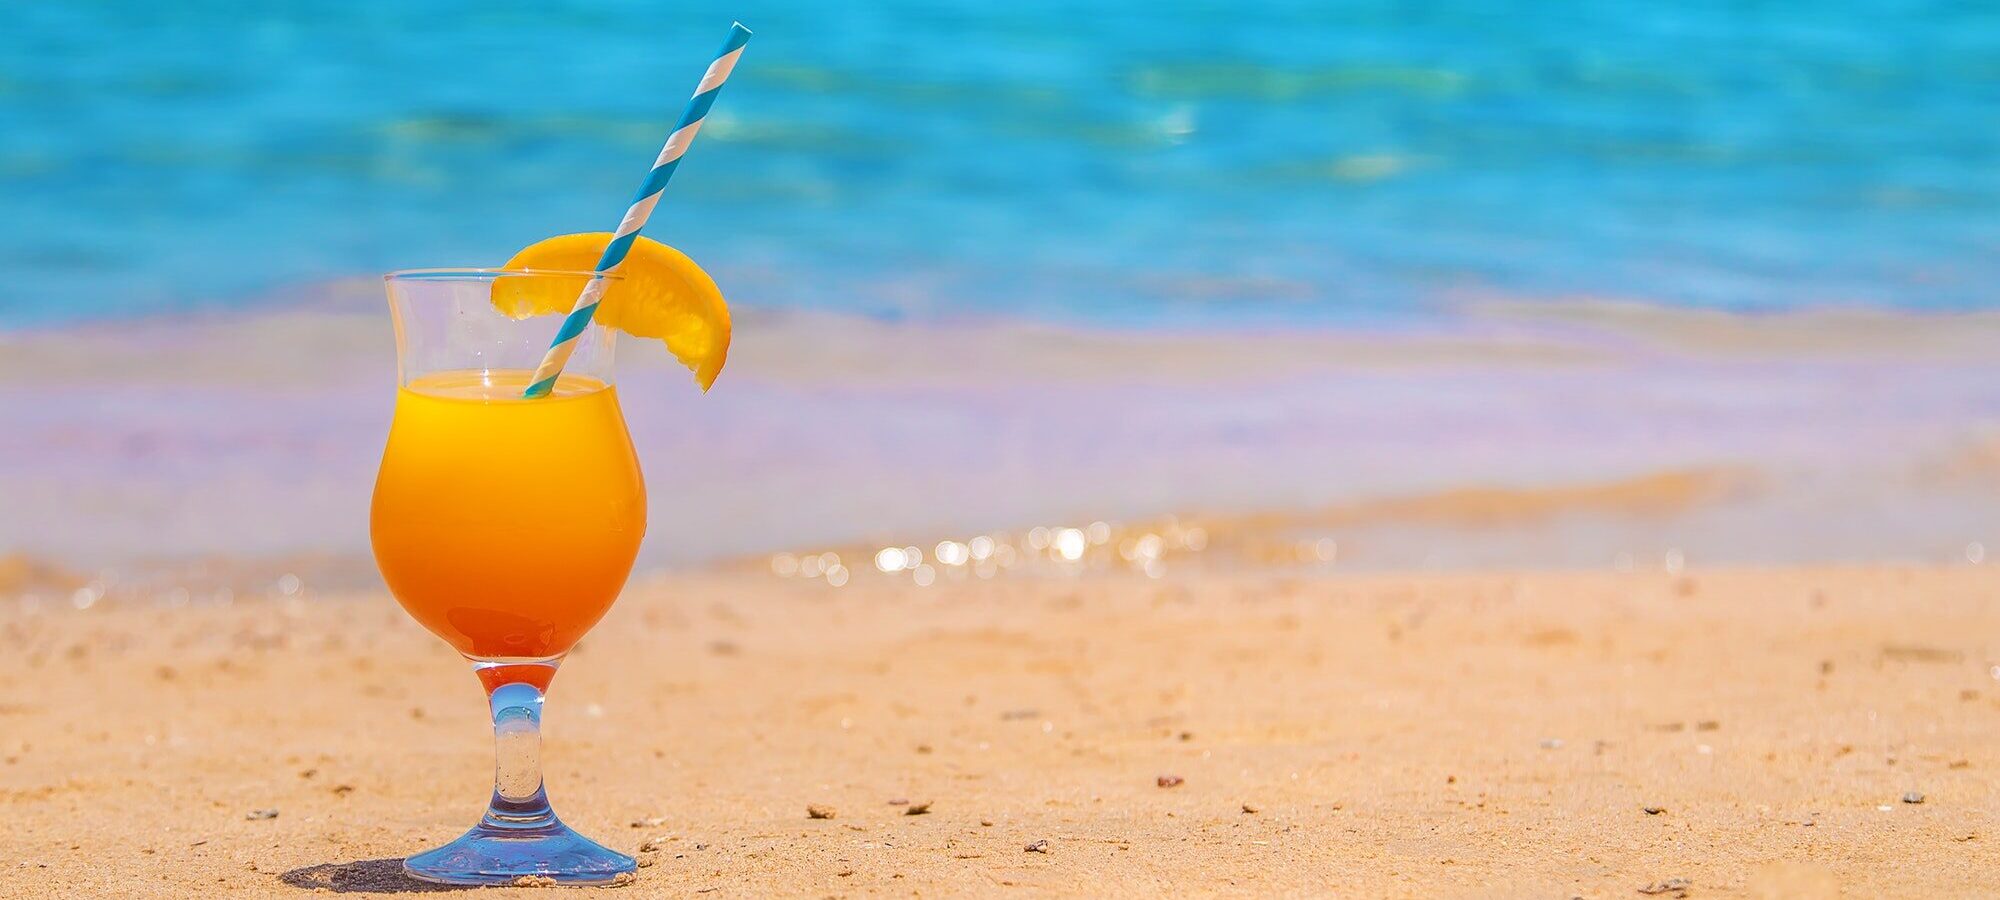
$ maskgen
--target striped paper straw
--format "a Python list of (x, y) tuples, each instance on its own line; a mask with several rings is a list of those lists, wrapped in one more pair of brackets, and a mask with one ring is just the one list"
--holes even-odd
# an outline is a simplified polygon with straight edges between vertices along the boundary
[[(739, 22), (732, 24), (728, 37), (695, 89), (677, 124), (594, 269), (597, 275), (611, 274), (621, 265), (658, 201), (660, 195), (696, 135), (752, 33)], [(523, 396), (533, 398), (548, 396), (582, 333), (591, 321), (607, 284), (605, 278), (593, 277), (585, 286), (533, 376)]]

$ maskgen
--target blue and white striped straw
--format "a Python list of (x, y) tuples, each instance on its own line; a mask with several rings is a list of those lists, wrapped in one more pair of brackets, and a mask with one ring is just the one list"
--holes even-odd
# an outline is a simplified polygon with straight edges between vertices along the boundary
[[(699, 82), (680, 119), (593, 270), (598, 275), (610, 274), (620, 266), (658, 201), (660, 195), (696, 135), (752, 33), (739, 22), (733, 24), (725, 42)], [(585, 286), (533, 376), (524, 396), (532, 399), (550, 394), (580, 335), (591, 322), (608, 281), (594, 276)]]

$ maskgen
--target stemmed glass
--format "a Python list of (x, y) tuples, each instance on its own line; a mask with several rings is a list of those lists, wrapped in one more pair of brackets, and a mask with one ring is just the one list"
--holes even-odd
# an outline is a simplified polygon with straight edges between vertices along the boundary
[(529, 876), (580, 884), (611, 882), (635, 869), (635, 861), (574, 832), (554, 815), (545, 792), (539, 759), (542, 699), (562, 658), (607, 611), (628, 577), (646, 526), (643, 481), (612, 384), (614, 332), (594, 325), (585, 330), (552, 395), (530, 401), (521, 396), (555, 329), (556, 315), (513, 320), (495, 308), (494, 296), (512, 290), (577, 294), (591, 273), (465, 269), (399, 271), (385, 277), (395, 328), (400, 373), (395, 412), (373, 496), (370, 533), (376, 561), (392, 593), (414, 618), (469, 659), (488, 696), (496, 742), (495, 784), (489, 806), (477, 825), (456, 841), (405, 860), (406, 871), (423, 880), (455, 884), (508, 884)]

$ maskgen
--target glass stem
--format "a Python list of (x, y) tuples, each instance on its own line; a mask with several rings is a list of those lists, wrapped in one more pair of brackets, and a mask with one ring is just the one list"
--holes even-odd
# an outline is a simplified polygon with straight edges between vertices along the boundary
[(548, 802), (540, 763), (541, 719), (544, 696), (559, 660), (520, 663), (475, 662), (475, 669), (488, 693), (496, 744), (495, 782), (492, 798), (481, 825), (485, 828), (515, 832), (538, 831), (562, 827)]

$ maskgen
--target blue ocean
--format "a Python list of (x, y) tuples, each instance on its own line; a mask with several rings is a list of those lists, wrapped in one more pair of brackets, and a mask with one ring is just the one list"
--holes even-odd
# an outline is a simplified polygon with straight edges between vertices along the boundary
[(518, 247), (556, 232), (610, 230), (732, 18), (758, 33), (647, 230), (706, 264), (737, 303), (914, 318), (1020, 316), (1123, 327), (1308, 324), (1421, 316), (1469, 297), (1606, 297), (1755, 312), (1830, 304), (1953, 310), (1994, 305), (2000, 273), (2000, 4), (1967, 2), (1293, 2), (602, 3), (317, 1), (251, 5), (201, 1), (18, 4), (0, 33), (0, 328), (282, 303), (305, 284), (405, 267), (500, 264)]

